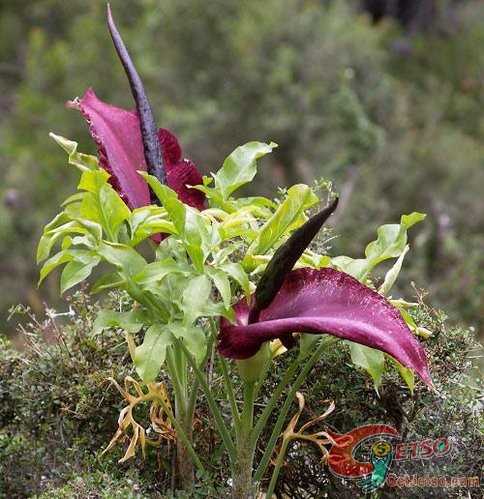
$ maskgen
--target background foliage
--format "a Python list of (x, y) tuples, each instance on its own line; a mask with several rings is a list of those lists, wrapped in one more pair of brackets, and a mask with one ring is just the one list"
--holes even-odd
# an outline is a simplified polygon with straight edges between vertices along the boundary
[[(180, 137), (186, 153), (206, 173), (218, 169), (219, 163), (234, 147), (249, 140), (274, 140), (280, 146), (262, 169), (261, 193), (270, 196), (278, 185), (329, 177), (343, 198), (334, 221), (340, 236), (333, 244), (356, 256), (370, 239), (374, 226), (397, 219), (402, 212), (418, 211), (430, 214), (416, 241), (403, 283), (414, 279), (418, 286), (429, 290), (432, 302), (445, 306), (453, 320), (480, 326), (483, 308), (482, 252), (484, 207), (482, 199), (484, 143), (483, 92), (483, 3), (472, 0), (462, 1), (420, 2), (420, 11), (410, 2), (381, 2), (293, 0), (247, 1), (159, 0), (114, 1), (116, 17), (145, 82), (159, 123), (172, 128)], [(8, 307), (22, 300), (40, 311), (43, 299), (53, 303), (57, 295), (56, 285), (37, 290), (33, 252), (43, 224), (53, 216), (60, 201), (73, 191), (74, 175), (47, 134), (50, 130), (80, 141), (81, 150), (94, 152), (81, 117), (62, 105), (92, 85), (102, 99), (129, 108), (133, 106), (125, 76), (115, 56), (104, 21), (104, 2), (97, 0), (62, 2), (53, 0), (1, 2), (0, 80), (2, 120), (0, 126), (0, 234), (1, 312), (4, 322)], [(386, 16), (376, 22), (362, 7), (371, 7), (375, 19), (384, 12), (398, 16), (404, 25)], [(407, 9), (391, 10), (389, 5), (407, 5)]]

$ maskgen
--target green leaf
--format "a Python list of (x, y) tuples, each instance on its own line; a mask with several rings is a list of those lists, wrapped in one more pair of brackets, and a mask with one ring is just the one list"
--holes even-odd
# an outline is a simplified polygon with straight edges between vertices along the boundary
[(186, 205), (179, 200), (177, 194), (167, 186), (161, 184), (157, 178), (147, 174), (143, 174), (146, 180), (162, 203), (168, 214), (169, 218), (173, 223), (178, 234), (181, 238), (188, 253), (193, 262), (194, 267), (199, 271), (203, 271), (203, 264), (208, 253), (208, 245), (210, 237), (207, 227), (209, 220), (204, 217), (198, 210)]
[(107, 185), (109, 174), (105, 170), (98, 169), (92, 170), (84, 171), (81, 176), (80, 180), (77, 186), (78, 190), (85, 191), (94, 194), (98, 193), (102, 186)]
[(62, 211), (61, 213), (57, 214), (44, 228), (43, 232), (48, 233), (59, 227), (64, 225), (67, 223), (72, 222), (72, 218)]
[(299, 346), (299, 359), (302, 360), (311, 354), (315, 351), (316, 345), (323, 337), (329, 335), (316, 335), (307, 333), (303, 333), (300, 335)]
[(193, 326), (188, 326), (172, 322), (166, 326), (176, 339), (183, 341), (187, 349), (193, 356), (197, 364), (200, 365), (204, 359), (207, 347), (207, 340), (203, 331), (200, 327), (192, 325)]
[(279, 206), (274, 214), (262, 228), (246, 253), (253, 254), (265, 254), (269, 249), (273, 248), (275, 243), (286, 233), (304, 223), (305, 219), (302, 215), (303, 211), (320, 201), (311, 188), (303, 184), (293, 185), (287, 192), (287, 195), (283, 203)]
[(86, 192), (78, 192), (70, 196), (61, 203), (61, 206), (64, 207), (72, 203), (76, 203), (82, 201), (86, 194)]
[(172, 344), (173, 338), (165, 324), (153, 324), (146, 332), (144, 338), (143, 343), (135, 349), (133, 361), (138, 374), (145, 383), (153, 381), (159, 373), (161, 367), (165, 361), (167, 347)]
[(153, 262), (145, 266), (141, 272), (133, 276), (133, 281), (140, 285), (147, 284), (160, 281), (169, 274), (186, 274), (190, 273), (190, 269), (180, 268), (180, 265), (171, 258), (166, 258), (160, 261)]
[(369, 373), (373, 380), (375, 389), (377, 392), (382, 382), (382, 378), (385, 368), (385, 356), (383, 352), (369, 347), (352, 342), (346, 342), (349, 346), (352, 362), (357, 365), (362, 367)]
[(211, 284), (209, 278), (203, 274), (191, 279), (190, 279), (184, 290), (182, 300), (182, 307), (184, 314), (184, 324), (189, 325), (193, 323), (198, 317), (204, 316), (210, 307), (211, 303), (209, 300), (211, 289)]
[(101, 226), (99, 223), (89, 220), (80, 218), (75, 220), (80, 226), (86, 229), (88, 233), (92, 235), (95, 241), (100, 242), (102, 239), (103, 231)]
[[(117, 242), (117, 235), (121, 225), (130, 216), (130, 210), (110, 185), (106, 183), (89, 188), (97, 189), (85, 196), (81, 202), (80, 213), (81, 217), (99, 224), (103, 229), (109, 239), (114, 242)], [(89, 174), (98, 172), (86, 172), (83, 176)]]
[(378, 228), (377, 233), (378, 237), (366, 247), (364, 259), (355, 259), (345, 256), (336, 257), (332, 258), (332, 263), (337, 266), (342, 270), (363, 282), (370, 271), (381, 262), (390, 258), (398, 258), (405, 250), (407, 243), (407, 230), (415, 224), (421, 221), (425, 218), (424, 214), (414, 212), (409, 215), (402, 215), (400, 224), (387, 224)]
[(232, 295), (231, 290), (230, 282), (225, 272), (219, 269), (213, 268), (207, 266), (206, 271), (218, 290), (222, 299), (225, 308), (227, 309), (230, 307)]
[(69, 164), (74, 165), (82, 171), (94, 170), (99, 168), (99, 166), (97, 158), (93, 156), (80, 153), (77, 152), (78, 144), (59, 135), (54, 134), (53, 132), (48, 135), (55, 140), (69, 155)]
[(91, 274), (92, 270), (100, 261), (100, 257), (93, 253), (92, 260), (88, 263), (81, 261), (71, 260), (63, 269), (60, 280), (60, 290), (62, 294), (69, 289), (87, 278)]
[(172, 221), (178, 233), (178, 235), (183, 236), (185, 229), (186, 209), (186, 205), (179, 200), (176, 192), (165, 185), (161, 184), (159, 180), (155, 176), (140, 172), (147, 182), (166, 210), (170, 220)]
[(111, 234), (111, 237), (115, 238), (121, 225), (130, 215), (130, 210), (124, 202), (110, 185), (108, 184), (102, 186), (99, 192), (99, 201), (103, 220), (107, 229), (109, 228), (108, 234)]
[(410, 248), (407, 244), (404, 249), (391, 269), (386, 273), (383, 284), (379, 287), (379, 293), (383, 295), (387, 295), (395, 282), (399, 274), (406, 254)]
[(220, 270), (226, 273), (238, 283), (242, 289), (247, 299), (250, 300), (251, 291), (250, 290), (250, 281), (245, 271), (240, 263), (236, 263), (228, 262), (230, 263), (225, 263), (219, 266)]
[(137, 333), (147, 324), (149, 324), (149, 318), (146, 312), (141, 309), (135, 309), (130, 311), (122, 312), (105, 309), (99, 313), (94, 322), (91, 334), (94, 335), (100, 334), (105, 328), (120, 328), (130, 333)]
[(129, 246), (117, 243), (103, 242), (100, 246), (98, 250), (99, 255), (106, 261), (116, 267), (120, 275), (126, 279), (130, 279), (141, 271), (147, 264), (146, 260), (135, 250)]
[(40, 285), (48, 274), (52, 272), (56, 268), (61, 265), (70, 261), (73, 259), (72, 250), (62, 250), (54, 255), (48, 260), (44, 264), (41, 268), (38, 283)]
[(257, 172), (256, 160), (271, 152), (273, 148), (278, 146), (274, 143), (268, 144), (254, 141), (238, 147), (226, 158), (220, 170), (213, 176), (215, 180), (215, 187), (219, 190), (224, 201), (238, 188), (252, 180)]
[(39, 286), (47, 275), (60, 265), (67, 263), (73, 260), (81, 263), (85, 265), (90, 265), (96, 258), (95, 252), (88, 250), (78, 250), (69, 248), (69, 249), (60, 251), (54, 255), (48, 260), (45, 262), (41, 269), (38, 284)]
[(247, 206), (239, 209), (231, 213), (224, 217), (218, 228), (222, 242), (228, 240), (238, 237), (242, 237), (252, 239), (256, 236), (258, 229), (256, 215), (254, 212), (258, 210), (258, 208), (254, 206)]
[(54, 245), (61, 239), (74, 233), (87, 234), (89, 233), (87, 229), (81, 226), (75, 221), (70, 221), (60, 226), (44, 232), (38, 244), (36, 257), (38, 262), (46, 259), (49, 255)]
[(412, 395), (413, 395), (414, 386), (415, 382), (415, 374), (413, 370), (405, 367), (400, 364), (397, 360), (390, 356), (386, 355), (387, 358), (396, 366), (398, 370), (400, 375), (407, 385)]
[(128, 217), (127, 222), (130, 228), (130, 245), (135, 246), (145, 239), (154, 234), (164, 233), (167, 234), (172, 234), (176, 233), (174, 225), (167, 218), (167, 213), (165, 208), (151, 205), (138, 208), (132, 211)]
[(110, 289), (117, 288), (123, 288), (124, 281), (117, 272), (114, 273), (106, 274), (97, 280), (93, 285), (90, 290), (90, 294), (96, 294)]
[(301, 333), (299, 343), (299, 358), (301, 361), (305, 358), (312, 354), (321, 342), (326, 344), (329, 349), (333, 344), (341, 341), (339, 338), (329, 334), (318, 335), (306, 333)]
[[(200, 191), (204, 193), (206, 198), (209, 202), (210, 206), (215, 206), (217, 207), (223, 205), (224, 201), (219, 189), (208, 187), (204, 185), (196, 185), (198, 186), (193, 186), (193, 188)], [(208, 177), (204, 177), (204, 179), (206, 178)]]
[(381, 226), (377, 231), (378, 236), (377, 240), (370, 243), (365, 250), (365, 254), (368, 259), (378, 260), (377, 264), (384, 259), (398, 257), (404, 249), (407, 243), (407, 230), (415, 224), (425, 219), (425, 214), (413, 213), (409, 215), (402, 215), (400, 224), (389, 224)]

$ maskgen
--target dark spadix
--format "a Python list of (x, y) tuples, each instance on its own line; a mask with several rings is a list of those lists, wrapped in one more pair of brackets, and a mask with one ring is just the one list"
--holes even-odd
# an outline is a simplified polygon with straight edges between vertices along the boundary
[(254, 303), (249, 316), (249, 323), (257, 321), (261, 310), (265, 308), (270, 304), (281, 287), (287, 275), (292, 269), (297, 261), (314, 238), (328, 218), (336, 209), (338, 202), (338, 196), (319, 212), (308, 219), (303, 225), (293, 232), (286, 242), (277, 249), (267, 266), (265, 271), (261, 277), (256, 289), (254, 296)]
[(153, 112), (145, 91), (142, 82), (113, 20), (110, 4), (108, 2), (107, 7), (107, 20), (109, 29), (115, 48), (127, 75), (129, 81), (132, 94), (135, 101), (140, 121), (141, 133), (144, 149), (144, 154), (148, 173), (156, 176), (161, 183), (166, 184), (167, 182), (165, 169)]

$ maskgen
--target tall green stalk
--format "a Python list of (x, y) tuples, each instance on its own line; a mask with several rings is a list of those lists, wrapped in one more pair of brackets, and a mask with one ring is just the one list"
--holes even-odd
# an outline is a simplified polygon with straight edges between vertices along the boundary
[(178, 483), (181, 488), (187, 490), (191, 488), (194, 484), (195, 473), (194, 472), (194, 463), (191, 454), (190, 449), (187, 445), (187, 440), (191, 444), (192, 440), (193, 424), (193, 409), (189, 407), (191, 398), (188, 392), (187, 360), (179, 344), (174, 344), (172, 349), (167, 351), (167, 363), (174, 390), (175, 398), (175, 417), (185, 438), (182, 438), (179, 431), (177, 431), (176, 451), (177, 473)]
[[(329, 337), (322, 340), (317, 348), (304, 364), (304, 366), (292, 384), (285, 401), (279, 412), (278, 416), (265, 451), (254, 476), (254, 481), (260, 481), (264, 475), (268, 466), (275, 447), (282, 430), (285, 421), (297, 391), (301, 386), (305, 380), (309, 372), (320, 357), (323, 352), (328, 346), (333, 344), (338, 341), (337, 338)], [(281, 381), (271, 397), (256, 427), (256, 431), (260, 432), (264, 427), (277, 402), (283, 391), (288, 385), (294, 373), (297, 370), (302, 360), (298, 356), (287, 370)]]
[(256, 485), (253, 481), (253, 467), (254, 461), (255, 443), (252, 437), (253, 425), (254, 398), (256, 382), (244, 382), (243, 407), (240, 420), (240, 425), (236, 430), (236, 459), (233, 465), (233, 491), (232, 495), (234, 499), (250, 499), (255, 497), (256, 490)]

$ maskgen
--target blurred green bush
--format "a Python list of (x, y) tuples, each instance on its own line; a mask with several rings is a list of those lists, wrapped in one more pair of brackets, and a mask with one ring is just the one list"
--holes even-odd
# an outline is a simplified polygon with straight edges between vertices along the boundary
[[(375, 25), (355, 1), (276, 0), (239, 2), (222, 0), (135, 0), (113, 3), (113, 11), (149, 92), (159, 123), (172, 128), (179, 135), (187, 153), (207, 173), (236, 146), (250, 139), (273, 140), (281, 146), (264, 167), (260, 187), (263, 194), (274, 193), (277, 186), (327, 177), (343, 195), (335, 222), (341, 235), (333, 244), (356, 257), (371, 236), (375, 225), (397, 220), (401, 213), (416, 210), (430, 214), (416, 241), (402, 282), (415, 280), (418, 286), (430, 290), (430, 300), (448, 310), (452, 320), (481, 326), (483, 311), (483, 233), (484, 205), (482, 201), (484, 143), (483, 80), (484, 5), (477, 0), (440, 2), (437, 16), (428, 31), (410, 34), (386, 18)], [(50, 130), (81, 142), (82, 150), (94, 152), (81, 117), (63, 107), (65, 101), (82, 94), (91, 84), (102, 99), (130, 109), (133, 105), (124, 74), (114, 54), (104, 20), (104, 0), (19, 1), (0, 4), (0, 104), (3, 118), (0, 124), (0, 309), (4, 319), (9, 306), (21, 301), (40, 311), (42, 302), (56, 303), (56, 285), (36, 289), (35, 247), (42, 227), (54, 214), (60, 201), (73, 191), (74, 178), (63, 157), (47, 135)]]

